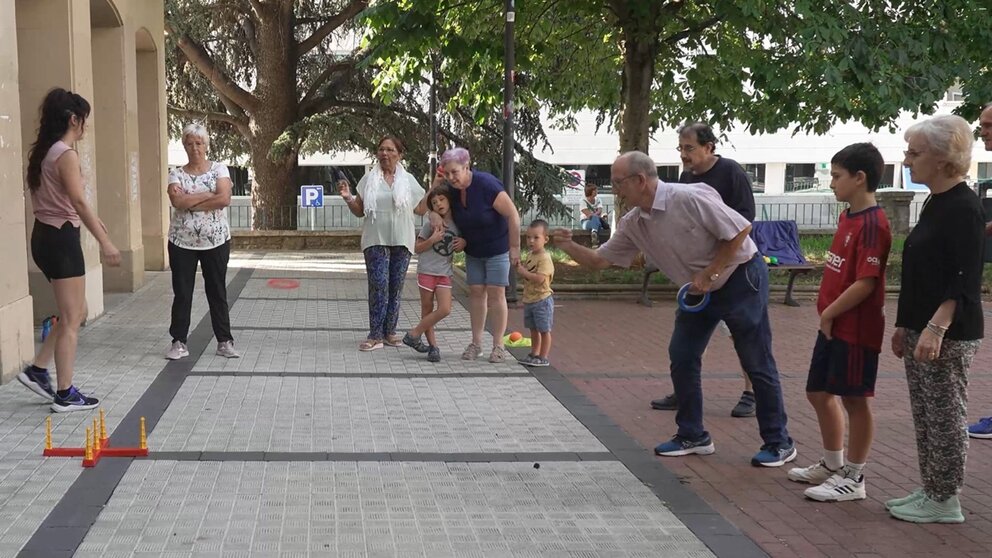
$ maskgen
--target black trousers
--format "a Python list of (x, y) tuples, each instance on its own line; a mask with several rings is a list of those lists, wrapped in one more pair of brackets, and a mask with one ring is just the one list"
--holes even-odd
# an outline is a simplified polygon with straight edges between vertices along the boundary
[(226, 286), (226, 277), (230, 254), (230, 240), (222, 245), (208, 250), (192, 250), (179, 247), (169, 241), (168, 246), (174, 296), (171, 314), (170, 334), (173, 340), (187, 343), (190, 324), (191, 307), (196, 275), (197, 263), (201, 266), (214, 334), (218, 342), (232, 341)]

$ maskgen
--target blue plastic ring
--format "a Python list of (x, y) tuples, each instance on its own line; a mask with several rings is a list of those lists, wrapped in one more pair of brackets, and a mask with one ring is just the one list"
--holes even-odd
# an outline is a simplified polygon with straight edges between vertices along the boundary
[(683, 285), (678, 292), (677, 299), (679, 307), (683, 312), (694, 313), (702, 311), (708, 304), (710, 300), (710, 293), (708, 292), (703, 293), (700, 301), (694, 305), (688, 305), (686, 302), (686, 297), (690, 295), (689, 290), (692, 286), (691, 282)]

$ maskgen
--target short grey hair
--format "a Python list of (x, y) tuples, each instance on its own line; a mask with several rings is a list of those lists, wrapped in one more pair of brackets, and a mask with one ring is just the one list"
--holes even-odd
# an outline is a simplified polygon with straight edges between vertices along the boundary
[(210, 140), (206, 129), (202, 124), (194, 122), (189, 124), (184, 127), (182, 135), (182, 139), (184, 142), (186, 138), (190, 136), (196, 136), (203, 140), (205, 144), (209, 146)]
[(645, 153), (636, 150), (623, 153), (618, 158), (618, 160), (624, 160), (628, 166), (628, 170), (632, 173), (638, 174), (642, 173), (649, 178), (657, 178), (657, 168), (654, 161)]
[(467, 167), (470, 163), (470, 154), (467, 149), (460, 147), (456, 147), (447, 150), (443, 153), (439, 161), (439, 165), (445, 165), (450, 162), (453, 162)]
[(974, 135), (970, 124), (960, 116), (954, 115), (942, 115), (916, 123), (906, 130), (903, 138), (907, 141), (918, 136), (924, 140), (929, 148), (946, 159), (954, 176), (962, 176), (969, 173), (971, 162), (971, 154), (974, 142)]

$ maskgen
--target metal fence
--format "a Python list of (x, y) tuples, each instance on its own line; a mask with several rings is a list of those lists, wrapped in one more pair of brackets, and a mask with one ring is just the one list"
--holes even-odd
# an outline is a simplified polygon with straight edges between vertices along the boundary
[[(319, 208), (279, 207), (255, 212), (247, 199), (235, 199), (227, 211), (232, 230), (273, 229), (284, 229), (291, 224), (294, 213), (296, 218), (296, 229), (302, 231), (339, 231), (360, 229), (362, 225), (362, 219), (353, 215), (341, 200), (325, 199), (326, 206)], [(841, 212), (847, 205), (839, 202), (789, 202), (775, 201), (767, 203), (757, 202), (756, 207), (756, 221), (795, 220), (800, 230), (831, 230), (835, 227)], [(521, 215), (522, 228), (538, 217), (545, 218), (552, 227), (579, 227), (579, 204), (566, 204), (570, 211), (569, 216), (549, 218), (531, 210)], [(910, 227), (916, 224), (923, 202), (912, 202), (910, 208)], [(614, 204), (603, 203), (604, 211), (613, 219), (614, 215)], [(419, 227), (423, 222), (423, 217), (416, 217), (415, 222)]]

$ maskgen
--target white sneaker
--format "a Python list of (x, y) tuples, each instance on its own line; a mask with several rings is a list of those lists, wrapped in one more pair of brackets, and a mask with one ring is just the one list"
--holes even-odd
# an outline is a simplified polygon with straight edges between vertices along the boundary
[(811, 499), (823, 502), (836, 502), (866, 499), (866, 490), (863, 476), (858, 480), (852, 479), (848, 477), (834, 474), (823, 483), (818, 486), (809, 488), (804, 491), (805, 496)]
[(165, 356), (166, 359), (173, 360), (177, 360), (189, 356), (189, 353), (186, 345), (180, 341), (174, 341), (170, 347)]
[(799, 467), (790, 469), (786, 477), (791, 481), (817, 485), (822, 484), (837, 472), (828, 468), (822, 459), (818, 462), (808, 467)]
[(216, 353), (218, 356), (222, 356), (228, 358), (240, 358), (240, 356), (235, 350), (233, 341), (218, 342)]

